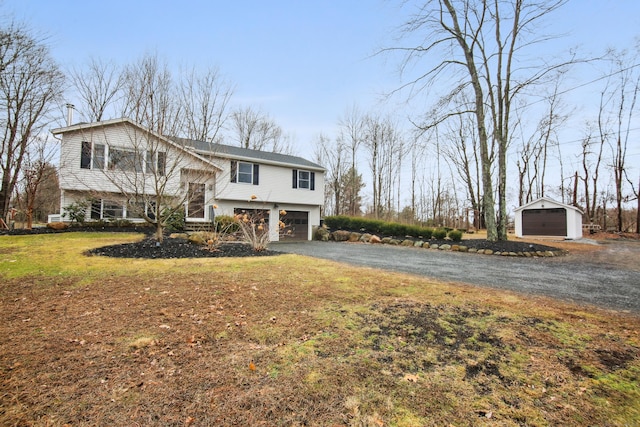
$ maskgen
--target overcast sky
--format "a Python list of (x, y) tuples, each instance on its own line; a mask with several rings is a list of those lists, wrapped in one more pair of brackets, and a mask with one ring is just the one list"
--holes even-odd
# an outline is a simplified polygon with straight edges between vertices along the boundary
[[(156, 0), (0, 0), (2, 15), (10, 14), (49, 35), (53, 55), (64, 67), (81, 66), (91, 56), (124, 64), (133, 62), (145, 53), (156, 53), (173, 66), (216, 66), (235, 86), (234, 103), (259, 109), (267, 113), (291, 135), (298, 154), (309, 157), (313, 154), (312, 145), (319, 132), (334, 136), (338, 119), (354, 104), (365, 112), (383, 108), (405, 118), (409, 113), (402, 110), (402, 98), (383, 106), (379, 103), (381, 94), (397, 88), (401, 83), (394, 59), (371, 55), (381, 47), (393, 45), (397, 28), (412, 8), (411, 3), (401, 9), (396, 2), (376, 0), (271, 1), (187, 0), (178, 1)], [(548, 20), (549, 32), (567, 34), (546, 47), (549, 51), (541, 54), (557, 55), (579, 45), (584, 56), (601, 54), (608, 47), (629, 48), (640, 33), (640, 0), (573, 0)], [(589, 113), (590, 98), (599, 88), (594, 84), (568, 93), (565, 99), (575, 110), (573, 126), (578, 127)], [(594, 79), (597, 66), (575, 71), (567, 86), (575, 87)], [(633, 143), (630, 160), (640, 164), (640, 143)]]

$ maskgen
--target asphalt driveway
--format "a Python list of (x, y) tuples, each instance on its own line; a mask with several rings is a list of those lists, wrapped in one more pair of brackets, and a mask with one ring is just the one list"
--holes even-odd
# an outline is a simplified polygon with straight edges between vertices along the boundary
[[(282, 242), (272, 244), (271, 249), (283, 252), (304, 255), (362, 266), (413, 274), (436, 279), (510, 290), (528, 294), (541, 295), (579, 303), (586, 303), (608, 309), (621, 310), (640, 315), (640, 271), (600, 262), (591, 262), (588, 258), (569, 255), (555, 258), (522, 258), (482, 255), (395, 246), (312, 241), (292, 243)], [(625, 248), (624, 256), (633, 257), (640, 262), (640, 243)]]

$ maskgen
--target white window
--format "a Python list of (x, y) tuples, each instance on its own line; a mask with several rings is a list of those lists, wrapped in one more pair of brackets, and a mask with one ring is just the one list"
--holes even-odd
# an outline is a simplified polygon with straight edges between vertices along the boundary
[(310, 187), (310, 172), (308, 171), (299, 171), (298, 176), (298, 188), (305, 189), (309, 189)]
[(315, 173), (309, 171), (299, 170), (293, 169), (292, 188), (304, 189), (311, 190), (315, 190)]
[(143, 168), (141, 156), (138, 155), (135, 151), (115, 148), (109, 148), (109, 164), (108, 166), (109, 170), (117, 170), (131, 172), (142, 172)]
[(238, 182), (253, 184), (253, 165), (250, 163), (238, 162), (238, 176), (237, 178)]
[(246, 183), (255, 185), (259, 185), (259, 164), (243, 162), (232, 160), (231, 163), (231, 172), (230, 174), (232, 183)]
[(161, 151), (156, 152), (155, 155), (153, 151), (147, 151), (145, 157), (145, 173), (158, 173), (158, 175), (163, 176), (165, 175), (166, 153)]
[(80, 167), (83, 169), (96, 169), (100, 170), (104, 169), (105, 152), (105, 148), (104, 144), (92, 143), (88, 141), (82, 141), (81, 152), (81, 163)]

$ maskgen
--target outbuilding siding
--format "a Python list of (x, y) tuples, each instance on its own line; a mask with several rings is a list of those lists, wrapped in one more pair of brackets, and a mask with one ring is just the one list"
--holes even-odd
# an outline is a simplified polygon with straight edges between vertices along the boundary
[(515, 210), (515, 233), (517, 237), (532, 236), (554, 236), (563, 237), (569, 239), (578, 239), (582, 237), (582, 211), (573, 206), (563, 204), (548, 198), (540, 198), (520, 207)]

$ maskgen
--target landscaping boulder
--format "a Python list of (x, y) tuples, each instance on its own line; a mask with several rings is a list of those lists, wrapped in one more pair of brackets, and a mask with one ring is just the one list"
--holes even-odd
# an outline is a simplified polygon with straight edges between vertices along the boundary
[(369, 242), (373, 244), (378, 243), (382, 243), (382, 239), (376, 235), (372, 235), (369, 240)]
[(188, 235), (187, 233), (171, 233), (169, 236), (169, 238), (174, 239), (178, 239), (187, 240), (189, 236)]
[(344, 241), (348, 241), (351, 234), (349, 231), (341, 230), (337, 230), (331, 233), (331, 240), (333, 240), (339, 242)]
[(205, 238), (202, 233), (194, 233), (190, 235), (189, 234), (188, 240), (190, 243), (198, 245), (203, 245), (206, 243)]
[(328, 229), (324, 227), (318, 227), (315, 231), (315, 240), (322, 241), (328, 241), (330, 237), (330, 233)]
[(360, 240), (361, 234), (362, 233), (352, 232), (351, 232), (348, 237), (348, 241), (351, 242), (357, 242)]
[(47, 227), (54, 230), (63, 230), (68, 228), (68, 224), (67, 224), (63, 222), (53, 222), (47, 224)]

